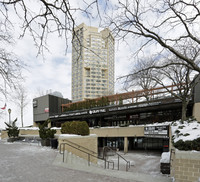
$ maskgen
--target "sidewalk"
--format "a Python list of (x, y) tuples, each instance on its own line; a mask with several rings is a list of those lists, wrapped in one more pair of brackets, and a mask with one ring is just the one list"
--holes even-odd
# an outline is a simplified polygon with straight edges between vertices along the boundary
[(170, 182), (170, 179), (166, 177), (160, 178), (152, 178), (152, 176), (144, 174), (126, 172), (109, 170), (101, 168), (98, 168), (95, 166), (88, 167), (87, 165), (81, 165), (79, 160), (75, 159), (70, 163), (62, 163), (62, 157), (57, 150), (54, 150), (47, 147), (42, 147), (37, 144), (19, 143), (9, 143), (0, 140), (0, 181), (3, 182), (63, 182), (67, 181), (82, 182), (93, 182), (91, 181), (100, 182), (136, 182), (140, 182), (144, 181), (149, 182), (153, 180), (155, 182), (157, 181), (162, 182)]

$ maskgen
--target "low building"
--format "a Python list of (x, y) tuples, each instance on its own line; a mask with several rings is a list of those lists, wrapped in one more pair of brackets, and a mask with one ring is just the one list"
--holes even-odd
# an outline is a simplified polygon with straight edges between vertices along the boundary
[[(153, 149), (164, 151), (168, 151), (170, 147), (170, 140), (171, 140), (169, 124), (163, 122), (178, 120), (181, 119), (182, 105), (182, 101), (172, 96), (163, 88), (156, 88), (149, 90), (134, 91), (125, 93), (112, 95), (100, 98), (74, 103), (62, 104), (62, 110), (63, 112), (49, 116), (52, 126), (60, 127), (62, 123), (69, 121), (86, 121), (90, 128), (90, 133), (98, 135), (98, 147), (101, 148), (105, 146), (109, 146), (123, 150), (126, 152), (129, 150), (142, 149), (144, 150)], [(197, 83), (193, 91), (193, 95), (190, 100), (187, 109), (187, 117), (194, 117), (198, 120), (200, 120), (199, 109), (200, 100), (198, 99), (200, 96), (199, 92), (200, 88), (199, 83)], [(168, 86), (169, 89), (176, 90), (176, 86)], [(147, 95), (149, 99), (145, 101)]]
[(57, 115), (62, 113), (62, 109), (61, 106), (62, 104), (66, 104), (71, 102), (71, 100), (60, 97), (62, 96), (57, 96), (52, 94), (49, 94), (39, 97), (33, 99), (33, 118), (34, 126), (36, 126), (39, 124), (37, 123), (42, 123), (46, 120), (50, 118), (52, 116)]

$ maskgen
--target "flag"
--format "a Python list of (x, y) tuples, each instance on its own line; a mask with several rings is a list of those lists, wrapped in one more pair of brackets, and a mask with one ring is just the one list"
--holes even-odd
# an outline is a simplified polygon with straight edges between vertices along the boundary
[(6, 102), (4, 106), (5, 107), (0, 108), (3, 110), (7, 109), (6, 108)]

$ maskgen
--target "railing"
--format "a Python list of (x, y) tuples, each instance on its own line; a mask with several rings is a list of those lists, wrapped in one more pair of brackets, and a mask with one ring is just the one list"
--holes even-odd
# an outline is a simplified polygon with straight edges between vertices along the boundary
[[(106, 145), (103, 149), (103, 157), (105, 161), (106, 159), (105, 152), (110, 151), (114, 152), (118, 157), (118, 171), (119, 169), (119, 160), (120, 158), (124, 160), (126, 163), (126, 170), (127, 172), (130, 167), (130, 161), (128, 161), (122, 156), (118, 153), (109, 147), (107, 146)], [(104, 164), (106, 165), (106, 163)], [(106, 166), (104, 167), (106, 168)]]
[[(105, 164), (104, 165), (106, 170), (106, 163), (108, 163), (108, 169), (111, 162), (113, 165), (113, 170), (114, 168), (114, 162), (112, 161), (107, 161), (107, 160), (97, 156), (90, 153), (91, 152), (95, 154), (97, 154), (97, 153), (86, 148), (72, 142), (68, 141), (65, 143), (61, 143), (60, 146), (60, 154), (63, 154), (63, 161), (64, 163), (65, 155), (65, 145), (67, 145), (86, 154), (88, 155), (88, 166), (90, 166), (90, 161), (92, 156), (93, 157), (97, 159), (103, 160)], [(84, 150), (88, 150), (89, 152), (84, 151)], [(74, 146), (75, 145), (77, 146)]]
[(71, 144), (72, 145), (77, 147), (78, 148), (83, 148), (81, 149), (88, 151), (86, 152), (92, 153), (97, 155), (99, 154), (87, 148), (77, 144), (78, 143), (75, 143), (65, 139), (66, 142)]

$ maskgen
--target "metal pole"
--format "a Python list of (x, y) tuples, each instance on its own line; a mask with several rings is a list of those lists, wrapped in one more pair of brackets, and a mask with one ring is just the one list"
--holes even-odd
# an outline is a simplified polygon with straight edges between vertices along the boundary
[(88, 154), (88, 166), (90, 166), (90, 154)]
[(119, 154), (118, 156), (118, 171), (119, 169)]
[(64, 163), (64, 159), (65, 147), (65, 143), (63, 146), (63, 161)]
[(11, 125), (11, 109), (9, 107), (8, 111), (9, 115), (9, 125)]
[(9, 125), (11, 125), (11, 121), (10, 114), (9, 112)]

